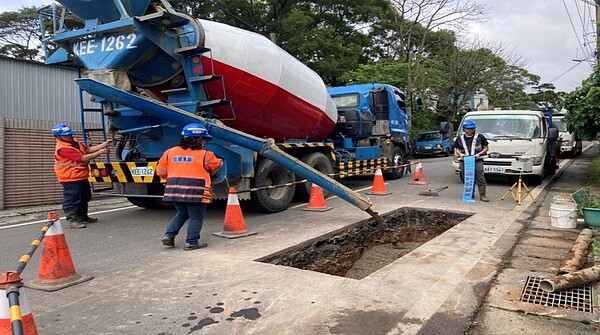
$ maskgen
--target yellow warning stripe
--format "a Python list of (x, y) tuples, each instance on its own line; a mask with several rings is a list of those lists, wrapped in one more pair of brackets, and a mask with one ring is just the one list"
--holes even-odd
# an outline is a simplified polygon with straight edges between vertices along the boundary
[[(90, 177), (87, 179), (91, 182), (106, 182), (104, 183), (116, 182), (127, 183), (125, 182), (144, 183), (161, 182), (160, 178), (155, 174), (156, 170), (157, 162), (149, 162), (145, 163), (133, 162), (123, 162), (121, 163), (96, 163), (90, 164)], [(102, 176), (100, 173), (101, 169), (108, 172), (108, 176)]]
[(356, 161), (343, 162), (339, 164), (339, 177), (342, 178), (361, 175), (363, 174), (374, 173), (376, 168), (379, 167), (382, 169), (387, 169), (387, 157), (382, 158)]
[(10, 320), (13, 321), (17, 320), (21, 320), (21, 310), (19, 305), (13, 305), (15, 306), (11, 306), (9, 309)]

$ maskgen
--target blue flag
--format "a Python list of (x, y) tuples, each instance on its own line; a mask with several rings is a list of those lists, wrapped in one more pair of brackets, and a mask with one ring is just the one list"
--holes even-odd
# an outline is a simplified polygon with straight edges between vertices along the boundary
[(464, 179), (463, 202), (476, 202), (473, 198), (473, 194), (475, 181), (475, 157), (470, 155), (464, 157), (463, 171), (464, 175)]

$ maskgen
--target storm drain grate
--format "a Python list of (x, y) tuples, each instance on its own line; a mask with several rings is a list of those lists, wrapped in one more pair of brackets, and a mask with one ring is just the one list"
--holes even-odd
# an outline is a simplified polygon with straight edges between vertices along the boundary
[(592, 290), (591, 286), (586, 284), (567, 290), (551, 293), (543, 291), (540, 287), (540, 283), (543, 278), (533, 277), (528, 276), (519, 301), (552, 307), (556, 307), (585, 312), (593, 313)]

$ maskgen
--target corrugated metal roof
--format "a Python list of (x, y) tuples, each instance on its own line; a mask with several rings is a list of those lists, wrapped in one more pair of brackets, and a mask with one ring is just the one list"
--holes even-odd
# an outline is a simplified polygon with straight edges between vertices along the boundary
[[(81, 123), (78, 86), (73, 82), (78, 76), (78, 70), (70, 68), (46, 65), (42, 63), (21, 60), (5, 57), (0, 57), (0, 117), (23, 119), (73, 122)], [(84, 103), (87, 108), (99, 108), (99, 106), (89, 101), (90, 95), (84, 94)], [(86, 122), (99, 123), (100, 115), (86, 115)]]

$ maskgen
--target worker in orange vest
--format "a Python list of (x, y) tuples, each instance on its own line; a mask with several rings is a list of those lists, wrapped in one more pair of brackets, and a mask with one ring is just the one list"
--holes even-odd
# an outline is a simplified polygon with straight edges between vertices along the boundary
[(187, 235), (183, 249), (187, 251), (207, 247), (206, 243), (200, 242), (200, 236), (207, 205), (212, 201), (211, 188), (211, 175), (217, 172), (223, 164), (222, 160), (216, 157), (214, 153), (204, 149), (205, 141), (212, 138), (204, 126), (198, 123), (190, 123), (183, 128), (182, 137), (177, 146), (169, 149), (163, 154), (158, 163), (156, 170), (157, 175), (166, 180), (166, 183), (163, 200), (173, 203), (178, 212), (171, 220), (161, 241), (163, 245), (173, 247), (175, 237), (188, 219)]
[(88, 181), (89, 173), (88, 163), (99, 156), (108, 153), (108, 146), (113, 144), (113, 139), (109, 140), (97, 145), (89, 147), (73, 138), (74, 131), (68, 126), (64, 124), (57, 124), (52, 127), (52, 133), (56, 140), (56, 144), (54, 156), (54, 170), (58, 180), (63, 187), (63, 208), (68, 224), (68, 228), (85, 228), (87, 223), (97, 222), (97, 218), (92, 218), (88, 216), (88, 204), (91, 199), (91, 188)]

